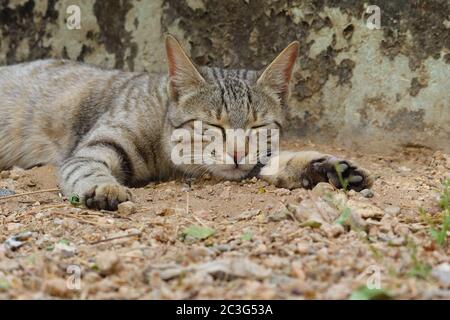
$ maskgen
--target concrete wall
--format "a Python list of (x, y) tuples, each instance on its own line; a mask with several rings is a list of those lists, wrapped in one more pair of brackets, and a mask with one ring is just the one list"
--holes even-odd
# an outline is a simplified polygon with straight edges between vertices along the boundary
[[(355, 144), (363, 147), (386, 151), (400, 145), (413, 145), (450, 150), (450, 3), (446, 0), (375, 0), (368, 2), (353, 0), (294, 0), (286, 1), (264, 0), (10, 0), (0, 0), (0, 64), (7, 64), (47, 57), (63, 57), (113, 68), (156, 71), (166, 71), (162, 35), (167, 31), (178, 37), (197, 63), (217, 66), (262, 68), (290, 41), (299, 40), (301, 44), (300, 55), (292, 86), (290, 134), (322, 142), (332, 139), (341, 144)], [(78, 5), (81, 13), (81, 30), (69, 30), (65, 21), (72, 15), (65, 12), (70, 5)], [(371, 30), (366, 24), (371, 14), (365, 12), (368, 5), (377, 5), (381, 10), (381, 29)]]

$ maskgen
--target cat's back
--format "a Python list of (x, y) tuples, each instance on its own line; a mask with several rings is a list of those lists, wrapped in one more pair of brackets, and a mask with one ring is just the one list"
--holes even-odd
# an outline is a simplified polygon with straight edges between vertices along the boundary
[[(0, 101), (9, 101), (20, 98), (32, 97), (34, 100), (82, 89), (92, 82), (104, 80), (120, 72), (115, 70), (105, 70), (89, 65), (68, 60), (56, 59), (46, 59), (0, 67)], [(6, 104), (0, 102), (0, 108)]]
[(114, 104), (114, 98), (120, 95), (121, 87), (130, 80), (141, 74), (116, 70), (107, 70), (81, 63), (67, 60), (47, 59), (0, 67), (0, 169), (16, 165), (27, 167), (42, 163), (55, 162), (64, 154), (64, 150), (70, 147), (74, 140), (74, 134), (86, 126), (86, 122), (93, 127), (92, 117), (96, 118)]

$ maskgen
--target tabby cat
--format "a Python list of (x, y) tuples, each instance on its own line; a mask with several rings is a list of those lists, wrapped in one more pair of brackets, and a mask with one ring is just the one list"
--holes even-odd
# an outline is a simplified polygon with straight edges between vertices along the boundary
[[(16, 166), (30, 168), (37, 165), (54, 164), (59, 168), (60, 186), (65, 195), (77, 194), (88, 208), (116, 210), (119, 203), (132, 200), (132, 194), (126, 186), (141, 186), (151, 181), (165, 180), (189, 175), (196, 176), (207, 173), (217, 178), (235, 180), (257, 176), (277, 186), (291, 189), (301, 187), (310, 188), (319, 182), (329, 182), (340, 188), (344, 177), (350, 189), (360, 190), (371, 185), (370, 175), (365, 170), (339, 158), (313, 151), (290, 152), (284, 151), (271, 158), (269, 162), (277, 160), (279, 164), (276, 172), (266, 172), (268, 166), (241, 164), (248, 154), (239, 151), (224, 156), (232, 159), (233, 164), (227, 164), (220, 158), (213, 164), (174, 164), (170, 154), (175, 142), (170, 138), (175, 129), (193, 130), (193, 121), (202, 121), (204, 127), (219, 130), (239, 128), (251, 131), (260, 128), (282, 128), (286, 118), (290, 79), (298, 53), (299, 42), (294, 42), (284, 49), (263, 72), (244, 70), (230, 70), (195, 66), (175, 38), (169, 35), (165, 41), (169, 75), (109, 70), (65, 60), (42, 60), (10, 66), (0, 67), (0, 171)], [(257, 150), (262, 154), (266, 150)]]

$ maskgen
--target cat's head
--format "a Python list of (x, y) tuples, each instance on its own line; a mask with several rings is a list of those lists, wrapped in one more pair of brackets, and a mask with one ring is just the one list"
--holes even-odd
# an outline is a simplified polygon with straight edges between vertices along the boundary
[[(174, 37), (169, 35), (166, 39), (166, 48), (169, 74), (167, 87), (170, 104), (168, 112), (168, 121), (172, 136), (170, 147), (172, 151), (172, 161), (187, 174), (200, 175), (207, 172), (216, 177), (234, 180), (243, 178), (248, 175), (262, 157), (267, 155), (274, 132), (281, 130), (286, 118), (289, 93), (289, 83), (298, 53), (299, 42), (293, 42), (282, 51), (267, 68), (261, 71), (239, 70), (231, 70), (205, 67), (197, 68)], [(250, 147), (251, 141), (256, 141), (253, 137), (260, 137), (263, 131), (268, 132), (269, 140), (265, 145), (261, 142), (254, 147)], [(219, 150), (204, 150), (213, 141), (223, 140), (223, 147)], [(180, 154), (183, 160), (180, 164)], [(174, 156), (179, 158), (174, 162)], [(182, 137), (188, 135), (189, 139)]]

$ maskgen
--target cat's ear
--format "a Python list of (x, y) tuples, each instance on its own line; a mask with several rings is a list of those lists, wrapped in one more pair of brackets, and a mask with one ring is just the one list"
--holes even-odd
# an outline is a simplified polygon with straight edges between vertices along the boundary
[(182, 48), (178, 41), (172, 35), (167, 35), (165, 41), (166, 51), (168, 64), (169, 80), (168, 88), (170, 96), (175, 99), (197, 87), (205, 84), (205, 81), (191, 60)]
[(280, 101), (284, 104), (286, 104), (289, 96), (289, 83), (298, 54), (299, 46), (299, 41), (294, 41), (287, 46), (272, 62), (263, 72), (257, 81), (258, 86), (266, 87), (275, 92), (280, 97)]

